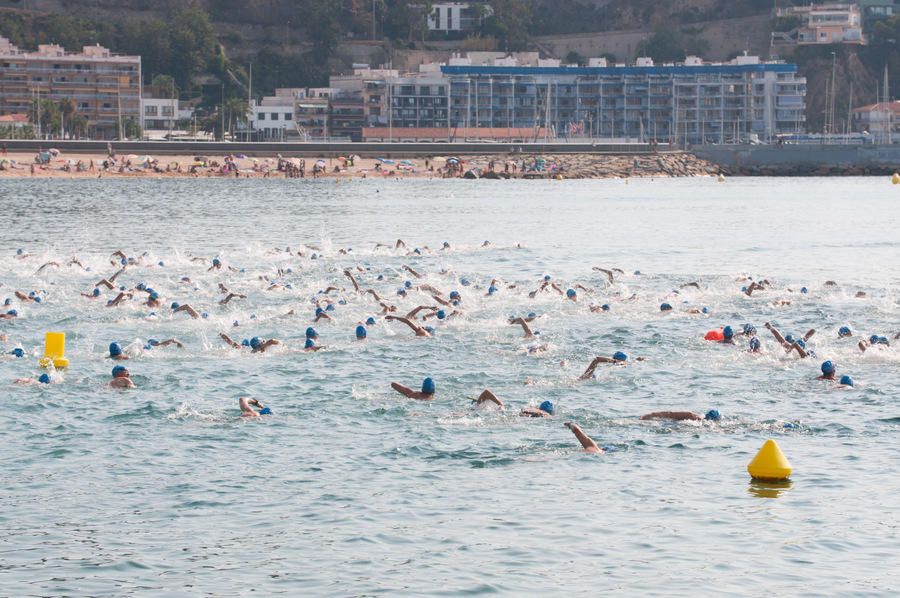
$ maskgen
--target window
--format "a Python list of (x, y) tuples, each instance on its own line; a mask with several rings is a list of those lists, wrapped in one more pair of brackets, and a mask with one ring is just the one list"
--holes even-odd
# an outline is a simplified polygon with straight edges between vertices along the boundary
[(170, 105), (171, 106), (162, 106), (161, 108), (161, 112), (162, 116), (167, 116), (169, 117), (174, 116), (174, 107)]
[(292, 113), (284, 113), (284, 120), (287, 121), (291, 121), (293, 116)]
[(110, 109), (112, 108), (111, 103), (103, 103), (103, 108), (106, 109)]
[(156, 116), (157, 114), (157, 106), (145, 106), (145, 116)]
[(265, 119), (265, 113), (261, 113), (263, 112), (257, 114), (257, 120), (262, 121), (266, 120)]
[(279, 113), (273, 112), (274, 113), (270, 113), (270, 120), (275, 121), (279, 120)]

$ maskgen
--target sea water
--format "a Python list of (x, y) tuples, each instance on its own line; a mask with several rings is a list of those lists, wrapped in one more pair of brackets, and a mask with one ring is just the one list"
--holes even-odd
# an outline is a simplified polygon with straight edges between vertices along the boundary
[[(666, 595), (895, 594), (900, 557), (897, 442), (900, 438), (899, 345), (859, 351), (860, 338), (900, 333), (900, 193), (882, 179), (767, 179), (615, 181), (265, 180), (183, 179), (3, 180), (0, 184), (0, 298), (37, 291), (41, 304), (12, 303), (21, 317), (0, 323), (0, 375), (2, 462), (0, 505), (0, 594), (14, 596), (89, 595), (403, 595), (628, 593)], [(396, 293), (408, 281), (462, 292), (461, 315), (436, 324), (435, 338), (416, 338), (405, 325), (385, 322), (373, 297), (356, 295), (342, 270), (359, 267), (356, 277), (402, 311), (436, 302), (425, 292)], [(117, 307), (81, 296), (118, 269), (114, 250), (139, 259), (115, 281), (129, 289), (142, 281), (163, 296), (160, 309), (131, 300)], [(795, 468), (791, 483), (778, 488), (751, 483), (745, 466), (768, 437), (776, 440)], [(45, 331), (65, 331), (71, 366), (48, 386), (13, 385), (15, 378), (36, 377)], [(709, 328), (755, 324), (765, 353), (701, 340)], [(766, 321), (795, 336), (814, 328), (813, 359), (787, 355), (762, 326)], [(109, 390), (111, 341), (124, 345), (136, 390)], [(721, 423), (639, 421), (649, 410), (720, 410)], [(647, 360), (622, 367), (600, 366), (594, 380), (577, 380), (592, 358), (621, 350)], [(262, 355), (230, 348), (217, 337), (223, 330), (239, 342), (254, 335), (283, 342)], [(392, 380), (417, 388), (430, 375), (438, 388), (434, 402), (411, 401), (390, 390)], [(852, 391), (815, 379), (826, 357), (857, 381)], [(574, 421), (608, 451), (601, 456), (584, 454), (563, 422)], [(259, 419), (237, 418), (237, 397), (256, 397), (275, 412)], [(315, 302), (330, 284), (345, 289), (330, 294), (333, 321), (312, 323)], [(564, 290), (581, 283), (577, 304), (549, 291), (529, 297), (547, 275)], [(508, 405), (505, 411), (473, 409), (471, 399), (488, 387)], [(557, 407), (554, 418), (519, 418), (518, 411), (548, 399)], [(507, 319), (531, 312), (538, 338), (528, 339)], [(304, 331), (311, 324), (319, 331), (320, 352), (303, 353)], [(168, 308), (171, 302), (188, 303), (209, 317), (193, 320)], [(143, 349), (147, 339), (177, 337), (186, 347)], [(746, 296), (747, 277), (769, 279), (774, 288)], [(219, 282), (249, 297), (220, 306)], [(353, 329), (370, 315), (378, 319), (359, 343)], [(593, 266), (623, 269), (612, 286)], [(838, 340), (840, 325), (851, 325), (856, 337)], [(28, 353), (22, 360), (8, 355), (18, 345)], [(216, 256), (226, 269), (207, 271)], [(589, 311), (606, 302), (610, 312)]]

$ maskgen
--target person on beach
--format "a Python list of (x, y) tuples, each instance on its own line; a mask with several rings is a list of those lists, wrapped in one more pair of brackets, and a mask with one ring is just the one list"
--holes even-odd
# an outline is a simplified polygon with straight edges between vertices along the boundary
[(421, 391), (416, 391), (410, 388), (396, 382), (391, 382), (391, 388), (397, 392), (411, 399), (430, 401), (434, 399), (436, 388), (435, 384), (432, 378), (428, 377), (423, 380)]

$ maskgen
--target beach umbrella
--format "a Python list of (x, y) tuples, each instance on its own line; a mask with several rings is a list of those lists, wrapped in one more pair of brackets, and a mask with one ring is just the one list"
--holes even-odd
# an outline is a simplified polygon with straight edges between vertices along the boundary
[(326, 164), (325, 160), (321, 159), (320, 159), (316, 161), (315, 166), (320, 167), (324, 167)]
[(235, 157), (235, 158), (240, 159), (247, 159), (248, 157), (244, 154), (237, 154)]
[(401, 165), (410, 166), (415, 166), (415, 165), (412, 161), (408, 160), (401, 160), (400, 163)]
[(453, 157), (449, 158), (445, 161), (449, 164), (458, 164), (460, 159)]

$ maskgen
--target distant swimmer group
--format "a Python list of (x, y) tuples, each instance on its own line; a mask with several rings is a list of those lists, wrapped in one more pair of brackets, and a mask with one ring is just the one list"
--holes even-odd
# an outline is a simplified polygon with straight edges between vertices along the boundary
[[(632, 282), (649, 276), (610, 266), (594, 266), (583, 280), (564, 280), (539, 272), (511, 281), (495, 275), (458, 274), (445, 264), (428, 269), (428, 257), (445, 260), (460, 247), (445, 241), (435, 251), (424, 245), (412, 249), (400, 238), (395, 243), (378, 243), (365, 259), (348, 247), (332, 250), (325, 244), (270, 249), (280, 264), (267, 270), (250, 272), (229, 262), (237, 261), (222, 253), (211, 256), (173, 256), (164, 260), (145, 252), (132, 255), (117, 249), (103, 260), (104, 278), (83, 264), (95, 262), (75, 256), (43, 262), (29, 281), (3, 298), (1, 343), (17, 342), (2, 351), (2, 359), (20, 360), (31, 354), (15, 336), (23, 321), (40, 319), (48, 307), (72, 302), (93, 313), (124, 313), (156, 337), (124, 342), (122, 333), (97, 341), (94, 351), (108, 388), (124, 390), (151, 384), (139, 374), (136, 383), (127, 365), (140, 372), (142, 359), (190, 354), (198, 342), (182, 332), (202, 327), (204, 348), (242, 359), (261, 359), (263, 355), (297, 355), (299, 359), (322, 360), (335, 351), (371, 351), (382, 342), (435, 343), (446, 335), (471, 334), (471, 324), (481, 317), (497, 328), (497, 337), (478, 338), (484, 346), (497, 345), (496, 338), (506, 335), (523, 359), (544, 359), (558, 350), (556, 314), (590, 317), (599, 330), (620, 310), (641, 311), (652, 323), (709, 319), (715, 308), (698, 303), (707, 288), (703, 281), (678, 281), (660, 291), (640, 295)], [(848, 324), (797, 334), (773, 319), (760, 327), (770, 333), (761, 338), (754, 323), (726, 323), (709, 331), (695, 327), (693, 337), (710, 351), (734, 352), (734, 357), (762, 364), (763, 356), (809, 364), (822, 362), (815, 379), (846, 390), (857, 388), (854, 378), (840, 370), (829, 343), (851, 348), (854, 354), (892, 350), (900, 334), (876, 331), (858, 336)], [(580, 350), (571, 385), (584, 389), (620, 372), (638, 371), (649, 357), (638, 356), (627, 334), (607, 346)], [(743, 275), (728, 282), (730, 294), (749, 306), (760, 305), (779, 314), (814, 293), (840, 291), (836, 282), (794, 288)], [(552, 420), (568, 410), (558, 395), (541, 396), (532, 386), (529, 401), (511, 408), (489, 388), (471, 400), (474, 407), (539, 420)], [(718, 409), (705, 405), (697, 411), (662, 410), (631, 417), (638, 421), (690, 422), (711, 427), (724, 420)], [(433, 376), (411, 386), (392, 381), (391, 391), (415, 401), (437, 401), (449, 395), (443, 382), (440, 396)], [(65, 375), (51, 369), (37, 376), (16, 378), (14, 384), (47, 388), (64, 383)], [(257, 399), (243, 396), (237, 399), (240, 418), (256, 418), (274, 413)], [(65, 270), (80, 274), (83, 285), (62, 296), (51, 284)], [(602, 454), (604, 450), (574, 422), (565, 424), (586, 452)], [(21, 249), (15, 253), (16, 264), (30, 264), (33, 256)], [(257, 310), (268, 299), (270, 303), (286, 298), (267, 314)], [(486, 241), (470, 251), (497, 252), (496, 246)], [(847, 296), (865, 302), (869, 295), (853, 288)], [(516, 300), (521, 311), (503, 308)], [(339, 339), (330, 333), (345, 325)], [(300, 277), (304, 271), (314, 271), (316, 276)], [(159, 331), (177, 323), (177, 330)], [(391, 258), (378, 266), (380, 256)]]

